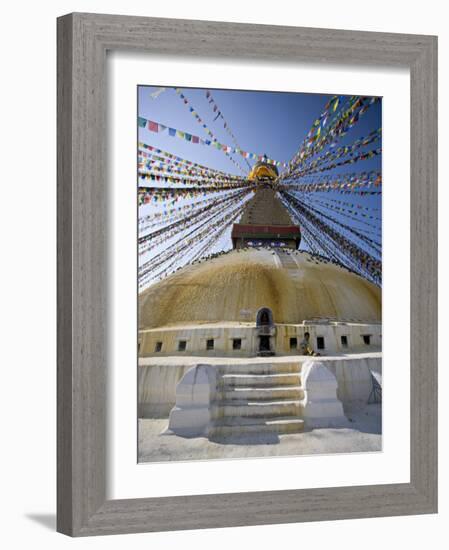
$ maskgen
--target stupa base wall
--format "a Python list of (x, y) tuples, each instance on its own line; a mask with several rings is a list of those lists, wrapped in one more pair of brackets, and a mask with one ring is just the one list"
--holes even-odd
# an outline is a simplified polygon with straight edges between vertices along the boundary
[(382, 327), (380, 323), (340, 322), (323, 322), (305, 321), (301, 324), (275, 324), (265, 327), (250, 323), (207, 323), (195, 325), (184, 325), (143, 330), (139, 332), (140, 357), (152, 357), (177, 356), (181, 358), (190, 355), (209, 358), (218, 357), (229, 357), (236, 358), (256, 356), (261, 351), (260, 342), (261, 333), (268, 335), (270, 350), (265, 350), (281, 355), (297, 355), (306, 332), (310, 333), (310, 345), (316, 350), (327, 356), (374, 351), (380, 350), (382, 343)]
[(269, 362), (273, 364), (283, 363), (287, 365), (293, 363), (303, 364), (307, 361), (319, 361), (324, 363), (336, 378), (338, 383), (337, 392), (338, 399), (345, 405), (350, 405), (356, 402), (367, 403), (371, 395), (373, 388), (372, 373), (376, 373), (377, 378), (381, 378), (382, 370), (382, 356), (380, 352), (347, 355), (319, 357), (293, 356), (277, 356), (268, 358), (258, 357), (246, 358), (182, 356), (140, 358), (138, 370), (138, 412), (139, 418), (168, 418), (171, 409), (176, 405), (176, 385), (190, 368), (200, 364), (204, 364), (222, 368), (227, 365), (234, 369), (240, 364), (246, 367), (251, 363), (255, 366)]

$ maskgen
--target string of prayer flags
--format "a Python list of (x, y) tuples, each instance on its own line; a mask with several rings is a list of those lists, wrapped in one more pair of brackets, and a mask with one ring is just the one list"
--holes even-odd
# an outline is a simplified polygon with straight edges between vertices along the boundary
[(346, 201), (341, 200), (329, 197), (326, 197), (326, 200), (329, 201), (349, 207), (352, 209), (359, 209), (367, 211), (379, 211), (382, 209), (371, 206), (361, 205), (358, 203), (350, 203)]
[(212, 132), (198, 114), (195, 110), (190, 104), (188, 99), (182, 92), (180, 88), (175, 88), (176, 92), (185, 105), (187, 106), (189, 111), (196, 120), (202, 127), (211, 139), (213, 144), (217, 144), (221, 146), (215, 148), (221, 150), (234, 165), (245, 174), (245, 170), (230, 156), (232, 147), (229, 151), (227, 146), (224, 147), (220, 144), (219, 144), (217, 139)]
[[(310, 136), (308, 135), (299, 149), (292, 159), (289, 164), (288, 170), (281, 175), (281, 179), (290, 177), (294, 170), (302, 166), (307, 159), (312, 157), (319, 153), (327, 145), (331, 146), (338, 139), (342, 137), (357, 123), (359, 119), (368, 109), (373, 104), (380, 99), (376, 97), (368, 98), (362, 98), (358, 96), (351, 96), (346, 102), (342, 104), (340, 109), (336, 111), (331, 121), (326, 124), (326, 129), (321, 133), (313, 132)], [(325, 115), (326, 110), (321, 116), (319, 120)], [(327, 110), (333, 106), (331, 105)]]
[(328, 208), (344, 214), (348, 213), (355, 216), (372, 220), (381, 222), (381, 218), (352, 209), (343, 207), (316, 199), (314, 199), (314, 203), (315, 202)]
[[(189, 248), (209, 235), (214, 230), (221, 227), (231, 217), (241, 215), (241, 207), (242, 201), (239, 201), (225, 211), (220, 210), (219, 212), (207, 218), (201, 224), (195, 224), (195, 227), (183, 235), (166, 250), (159, 253), (152, 257), (149, 261), (142, 264), (139, 268), (139, 283), (141, 278), (157, 269), (166, 261), (172, 259), (177, 252), (178, 248), (182, 250)], [(249, 193), (247, 193), (245, 198), (249, 198)]]
[(337, 190), (346, 190), (351, 191), (357, 188), (379, 187), (382, 183), (382, 177), (380, 172), (374, 171), (369, 172), (355, 173), (349, 174), (335, 175), (331, 174), (319, 177), (315, 176), (303, 181), (291, 183), (284, 182), (280, 184), (280, 188), (287, 190), (291, 189), (306, 192), (315, 192)]
[[(144, 187), (142, 186), (138, 188), (138, 202), (140, 207), (146, 204), (167, 202), (173, 205), (179, 200), (187, 198), (190, 199), (195, 199), (199, 197), (205, 198), (210, 193), (215, 193), (223, 191), (223, 188), (211, 186), (200, 188), (194, 187), (184, 188), (162, 187)], [(249, 193), (252, 189), (247, 189)]]
[[(199, 171), (206, 171), (215, 175), (220, 175), (231, 178), (240, 179), (242, 177), (208, 167), (183, 158), (168, 152), (147, 144), (143, 142), (139, 142), (139, 149), (145, 149), (145, 151), (139, 151), (139, 154), (144, 155), (148, 155), (153, 157), (156, 155), (162, 155), (166, 158), (158, 157), (162, 162), (171, 163), (181, 166), (181, 165), (185, 165)], [(148, 150), (151, 153), (147, 153)]]
[(210, 186), (212, 185), (218, 188), (226, 189), (243, 187), (247, 187), (252, 184), (246, 180), (234, 181), (219, 181), (214, 178), (207, 178), (197, 179), (173, 176), (171, 175), (161, 174), (139, 170), (138, 174), (140, 179), (144, 179), (154, 181), (158, 181), (169, 182), (173, 184), (190, 185), (194, 184), (196, 186), (200, 187), (204, 185)]
[(201, 209), (205, 206), (223, 199), (224, 200), (237, 197), (242, 191), (240, 190), (224, 190), (221, 194), (213, 193), (205, 199), (199, 199), (192, 203), (184, 202), (175, 206), (166, 205), (162, 208), (144, 216), (139, 216), (139, 235), (144, 235), (147, 230), (162, 224), (167, 224), (183, 218)]
[(334, 224), (339, 226), (349, 233), (351, 233), (374, 250), (380, 255), (380, 243), (363, 234), (360, 230), (350, 226), (338, 220), (334, 217), (327, 214), (318, 208), (309, 203), (304, 203), (306, 208)]
[(333, 243), (333, 249), (342, 251), (349, 256), (357, 267), (360, 274), (364, 275), (368, 275), (368, 278), (377, 284), (381, 284), (381, 275), (382, 267), (380, 259), (376, 258), (356, 244), (353, 240), (347, 238), (314, 213), (310, 206), (297, 198), (287, 191), (282, 191), (285, 198), (299, 214), (310, 222), (314, 229), (315, 233), (320, 232), (328, 237)]
[(212, 178), (218, 181), (241, 181), (242, 178), (235, 179), (237, 178), (227, 176), (217, 175), (204, 170), (196, 170), (192, 168), (166, 164), (155, 158), (151, 159), (143, 157), (139, 157), (138, 164), (139, 169), (143, 169), (145, 168), (151, 171), (157, 171), (158, 173), (179, 174), (197, 178)]
[(379, 129), (371, 132), (368, 136), (358, 139), (351, 144), (340, 147), (337, 149), (329, 150), (323, 155), (311, 160), (304, 162), (300, 170), (291, 173), (295, 175), (305, 173), (309, 170), (320, 166), (326, 162), (329, 162), (348, 155), (353, 155), (353, 153), (359, 149), (368, 145), (377, 140), (381, 137), (381, 129)]
[[(248, 152), (242, 150), (219, 142), (200, 138), (199, 136), (195, 136), (177, 129), (168, 127), (156, 121), (149, 120), (142, 117), (138, 117), (138, 123), (139, 127), (147, 129), (156, 133), (161, 133), (168, 129), (168, 135), (182, 139), (197, 144), (213, 147), (228, 153), (235, 153), (240, 155), (245, 158), (261, 161), (277, 166), (286, 167), (288, 164), (265, 157), (265, 155)], [(192, 138), (196, 138), (193, 141)]]
[[(217, 223), (211, 224), (210, 230), (205, 229), (199, 234), (185, 241), (178, 242), (169, 248), (174, 252), (170, 255), (165, 257), (151, 270), (144, 275), (139, 275), (139, 289), (143, 289), (150, 279), (159, 280), (165, 277), (187, 264), (185, 257), (180, 261), (179, 256), (186, 248), (190, 251), (197, 247), (194, 253), (190, 258), (188, 263), (193, 264), (200, 258), (204, 258), (206, 252), (216, 241), (236, 220), (241, 214), (240, 210), (244, 201), (240, 205), (229, 214), (221, 218)], [(210, 255), (212, 258), (220, 254)]]
[(293, 172), (290, 177), (301, 177), (310, 174), (332, 170), (335, 168), (349, 164), (354, 164), (361, 160), (367, 160), (372, 158), (381, 154), (382, 150), (381, 147), (373, 150), (356, 155), (342, 161), (332, 163), (327, 165), (307, 168), (303, 170)]
[(139, 255), (143, 255), (153, 247), (158, 245), (182, 231), (191, 227), (199, 221), (203, 221), (204, 216), (214, 214), (221, 212), (229, 206), (235, 205), (235, 201), (241, 199), (247, 192), (245, 189), (232, 196), (224, 198), (220, 197), (211, 203), (191, 213), (184, 217), (151, 232), (143, 236), (139, 237), (138, 241), (139, 247)]
[[(217, 113), (214, 119), (214, 121), (221, 117), (223, 122), (223, 126), (226, 131), (231, 138), (237, 150), (237, 149), (241, 149), (234, 134), (231, 129), (229, 125), (224, 117), (222, 112), (212, 95), (210, 90), (206, 90), (206, 98), (211, 106), (214, 113)], [(246, 156), (244, 157), (248, 167), (251, 169), (251, 165), (249, 163)]]

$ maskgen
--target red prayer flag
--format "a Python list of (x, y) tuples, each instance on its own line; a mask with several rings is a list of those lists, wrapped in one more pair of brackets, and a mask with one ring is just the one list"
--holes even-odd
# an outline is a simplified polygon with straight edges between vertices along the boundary
[(154, 132), (158, 132), (159, 128), (157, 123), (149, 120), (148, 123), (148, 128), (149, 130)]

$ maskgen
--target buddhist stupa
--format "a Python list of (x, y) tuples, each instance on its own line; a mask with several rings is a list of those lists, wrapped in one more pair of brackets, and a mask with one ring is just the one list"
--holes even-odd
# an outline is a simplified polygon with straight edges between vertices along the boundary
[[(250, 356), (261, 354), (295, 354), (305, 331), (310, 333), (315, 347), (330, 353), (342, 351), (380, 348), (381, 290), (367, 280), (343, 267), (310, 253), (297, 250), (301, 239), (300, 228), (294, 224), (273, 187), (266, 184), (264, 175), (253, 197), (248, 203), (239, 222), (234, 225), (232, 231), (233, 251), (187, 266), (144, 291), (139, 298), (140, 356), (176, 354)], [(263, 311), (267, 312), (268, 322), (261, 323), (260, 316)], [(265, 164), (260, 163), (259, 169), (265, 168)]]

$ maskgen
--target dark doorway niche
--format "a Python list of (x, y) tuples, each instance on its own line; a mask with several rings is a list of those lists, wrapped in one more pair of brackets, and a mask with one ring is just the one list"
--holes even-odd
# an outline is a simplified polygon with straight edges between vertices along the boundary
[(261, 335), (260, 337), (259, 335), (259, 351), (262, 352), (269, 352), (271, 351), (270, 342), (270, 337), (265, 335)]
[(264, 326), (270, 326), (274, 325), (273, 316), (272, 311), (268, 308), (265, 308), (265, 307), (258, 310), (256, 320), (256, 325), (257, 327)]

